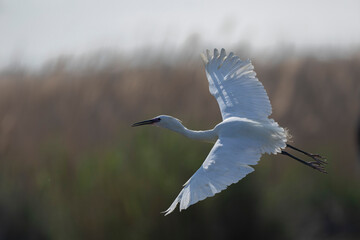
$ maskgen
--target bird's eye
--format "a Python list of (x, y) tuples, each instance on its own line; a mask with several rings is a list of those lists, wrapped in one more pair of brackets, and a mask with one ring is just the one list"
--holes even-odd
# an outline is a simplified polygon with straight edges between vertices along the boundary
[(157, 118), (158, 121), (162, 120), (160, 119), (162, 118)]

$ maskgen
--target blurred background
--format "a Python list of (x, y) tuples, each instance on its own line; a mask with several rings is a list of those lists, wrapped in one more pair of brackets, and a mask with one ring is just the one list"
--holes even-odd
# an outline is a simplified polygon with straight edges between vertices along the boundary
[[(336, 1), (187, 1), (175, 2), (160, 0), (149, 1), (81, 0), (72, 1), (18, 0), (0, 0), (0, 239), (306, 239), (360, 239), (360, 2), (348, 0)], [(252, 59), (258, 77), (265, 86), (273, 106), (273, 118), (291, 131), (294, 146), (328, 157), (327, 175), (317, 172), (283, 156), (264, 155), (253, 173), (220, 194), (201, 202), (180, 213), (176, 211), (165, 218), (160, 212), (166, 210), (180, 191), (181, 187), (203, 162), (213, 145), (186, 139), (174, 133), (150, 127), (131, 128), (131, 123), (163, 114), (179, 117), (189, 129), (210, 129), (222, 120), (216, 101), (210, 94), (200, 53), (216, 47), (233, 51), (243, 59)]]

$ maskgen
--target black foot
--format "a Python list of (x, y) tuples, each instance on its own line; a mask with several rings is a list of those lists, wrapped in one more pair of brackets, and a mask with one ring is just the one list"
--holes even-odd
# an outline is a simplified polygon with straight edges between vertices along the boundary
[(325, 159), (319, 155), (311, 154), (307, 153), (303, 153), (305, 154), (315, 160), (316, 161), (308, 162), (298, 158), (295, 156), (285, 151), (282, 151), (281, 154), (286, 155), (306, 165), (323, 173), (327, 173), (324, 167), (325, 164), (327, 164), (325, 161)]
[(307, 162), (307, 165), (323, 173), (327, 174), (327, 173), (323, 164), (325, 163), (322, 162), (314, 161), (312, 162)]
[(305, 154), (310, 157), (320, 164), (328, 164), (327, 161), (328, 160), (324, 157), (318, 154), (314, 154), (308, 153), (309, 154)]
[(287, 147), (291, 148), (297, 151), (302, 153), (307, 156), (313, 159), (316, 162), (305, 162), (309, 164), (305, 164), (308, 165), (313, 168), (319, 170), (320, 172), (327, 173), (324, 168), (324, 165), (328, 163), (327, 162), (326, 158), (318, 154), (314, 154), (306, 152), (291, 145), (287, 144)]

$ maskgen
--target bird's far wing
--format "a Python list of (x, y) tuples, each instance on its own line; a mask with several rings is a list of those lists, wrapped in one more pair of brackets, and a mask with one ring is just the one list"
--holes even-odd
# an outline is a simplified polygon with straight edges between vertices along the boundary
[(254, 68), (250, 60), (243, 61), (231, 52), (228, 56), (223, 48), (220, 53), (216, 48), (214, 51), (214, 55), (211, 55), (209, 50), (206, 51), (206, 56), (202, 54), (202, 57), (205, 64), (206, 73), (209, 83), (209, 88), (210, 92), (216, 99), (219, 105), (223, 120), (224, 120), (230, 117), (242, 117), (257, 120), (262, 120), (268, 117), (272, 112), (271, 105), (265, 89), (260, 81), (256, 78), (256, 74), (253, 70)]
[(257, 148), (251, 146), (252, 143), (248, 143), (244, 140), (240, 139), (219, 138), (214, 145), (206, 159), (202, 165), (189, 180), (185, 183), (183, 188), (172, 204), (164, 213), (167, 215), (173, 212), (179, 202), (180, 204), (180, 211), (187, 208), (191, 205), (206, 198), (214, 195), (225, 189), (230, 185), (237, 182), (243, 178), (248, 174), (254, 171), (254, 169), (248, 165), (256, 165), (262, 155)]

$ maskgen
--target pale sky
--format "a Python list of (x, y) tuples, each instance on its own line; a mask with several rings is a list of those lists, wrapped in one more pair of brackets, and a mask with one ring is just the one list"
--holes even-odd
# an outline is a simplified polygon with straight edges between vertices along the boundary
[(162, 47), (178, 49), (185, 45), (188, 39), (195, 34), (200, 39), (199, 52), (207, 48), (218, 48), (235, 46), (240, 43), (248, 43), (254, 51), (261, 51), (284, 44), (289, 44), (297, 49), (315, 48), (319, 47), (342, 48), (360, 47), (360, 0), (303, 0), (299, 1), (287, 0), (266, 1), (257, 0), (237, 1), (233, 0), (181, 1), (159, 0), (131, 0), (126, 1), (118, 0), (0, 0), (0, 69), (16, 61), (31, 67), (38, 67), (47, 60), (63, 54), (77, 56), (100, 49), (114, 49), (129, 54), (134, 51), (146, 47), (151, 47), (160, 51)]

